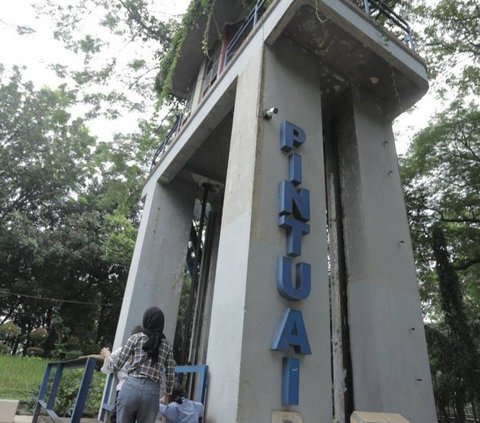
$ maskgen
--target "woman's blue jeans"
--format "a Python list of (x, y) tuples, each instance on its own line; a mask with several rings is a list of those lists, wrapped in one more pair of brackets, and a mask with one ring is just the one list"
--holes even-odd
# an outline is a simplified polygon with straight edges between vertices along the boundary
[(123, 385), (118, 396), (117, 411), (117, 423), (154, 423), (157, 414), (159, 410), (160, 390), (160, 384), (149, 379), (141, 378), (137, 378), (129, 376)]

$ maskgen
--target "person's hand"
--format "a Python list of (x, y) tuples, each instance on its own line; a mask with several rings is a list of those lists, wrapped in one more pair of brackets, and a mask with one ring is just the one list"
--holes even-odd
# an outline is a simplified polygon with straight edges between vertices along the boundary
[(104, 359), (109, 358), (111, 354), (110, 350), (108, 348), (104, 347), (101, 350), (100, 354), (103, 358)]
[(93, 358), (97, 360), (103, 361), (104, 359), (104, 357), (100, 354), (90, 354), (88, 355), (84, 355), (79, 357), (80, 359), (87, 358)]

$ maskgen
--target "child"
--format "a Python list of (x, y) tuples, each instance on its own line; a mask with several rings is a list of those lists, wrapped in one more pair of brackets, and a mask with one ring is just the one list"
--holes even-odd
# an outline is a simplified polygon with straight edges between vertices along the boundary
[(185, 394), (183, 388), (180, 384), (175, 384), (174, 388), (171, 395), (172, 402), (167, 405), (160, 403), (160, 411), (161, 415), (167, 418), (168, 423), (199, 423), (199, 419), (203, 416), (203, 410), (204, 408), (202, 403), (190, 400), (185, 398)]

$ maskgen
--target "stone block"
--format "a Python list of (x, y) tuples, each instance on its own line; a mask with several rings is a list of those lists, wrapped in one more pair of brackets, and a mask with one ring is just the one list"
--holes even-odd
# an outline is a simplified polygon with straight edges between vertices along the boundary
[(303, 421), (302, 416), (298, 413), (294, 412), (280, 411), (273, 411), (272, 416), (272, 423), (303, 423)]
[(371, 412), (362, 412), (356, 411), (352, 413), (350, 423), (411, 423), (399, 414), (393, 413)]
[(0, 423), (11, 423), (14, 421), (14, 417), (16, 413), (19, 401), (17, 400), (12, 400), (0, 399)]

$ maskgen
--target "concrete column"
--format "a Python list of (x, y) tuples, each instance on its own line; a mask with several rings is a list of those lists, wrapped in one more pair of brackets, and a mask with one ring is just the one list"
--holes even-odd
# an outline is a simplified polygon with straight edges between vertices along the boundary
[(381, 110), (366, 93), (355, 93), (343, 110), (343, 119), (339, 125), (338, 136), (342, 198), (344, 217), (343, 221), (348, 287), (348, 306), (353, 377), (354, 405), (356, 410), (399, 413), (410, 421), (418, 423), (431, 423), (436, 421), (434, 402), (410, 236), (391, 125), (382, 115)]
[(173, 342), (183, 277), (193, 210), (195, 187), (184, 182), (175, 180), (170, 185), (150, 184), (146, 193), (143, 215), (138, 234), (126, 287), (115, 339), (114, 348), (121, 346), (129, 336), (132, 328), (136, 325), (141, 324), (143, 314), (146, 308), (153, 306), (159, 306), (165, 314), (165, 333), (168, 339)]
[[(286, 40), (279, 40), (273, 48), (258, 52), (238, 78), (218, 256), (207, 359), (210, 375), (206, 422), (211, 423), (239, 422), (245, 423), (272, 421), (272, 411), (283, 410), (301, 413), (304, 422), (331, 422), (331, 391), (330, 346), (325, 199), (320, 91), (317, 60)], [(276, 285), (276, 258), (286, 255), (286, 231), (278, 226), (279, 183), (288, 179), (288, 155), (280, 150), (281, 125), (286, 119), (305, 130), (307, 141), (297, 150), (303, 159), (302, 187), (310, 190), (310, 233), (302, 238), (302, 254), (294, 262), (302, 261), (311, 264), (311, 294), (303, 301), (288, 301), (279, 295)], [(287, 352), (272, 351), (272, 341), (284, 313), (290, 307), (302, 312), (312, 352), (311, 356), (296, 354), (291, 346)], [(281, 406), (282, 360), (284, 356), (295, 357), (300, 360), (299, 406)], [(263, 109), (276, 106), (280, 110), (270, 121), (262, 119)]]

